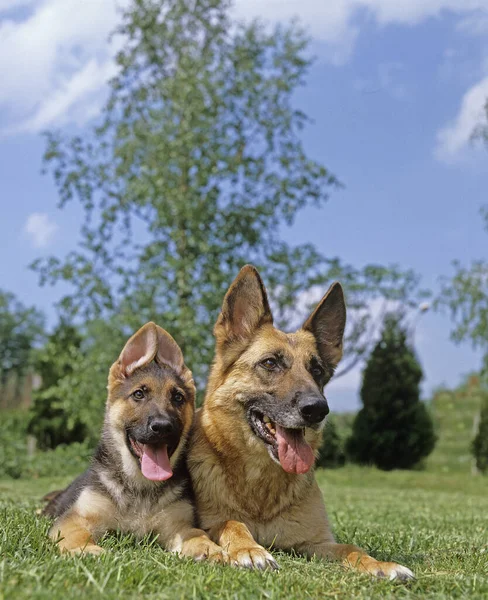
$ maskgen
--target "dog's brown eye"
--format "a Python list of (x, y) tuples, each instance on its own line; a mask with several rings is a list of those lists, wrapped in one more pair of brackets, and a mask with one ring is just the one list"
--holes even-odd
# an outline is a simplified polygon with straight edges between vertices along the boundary
[(138, 389), (134, 391), (132, 395), (135, 400), (140, 400), (144, 399), (145, 395), (143, 390), (142, 389)]
[(322, 377), (324, 373), (322, 369), (320, 367), (316, 367), (312, 369), (312, 376), (315, 378), (320, 378)]
[(272, 371), (276, 369), (277, 369), (278, 365), (277, 361), (275, 359), (269, 358), (261, 362), (261, 366), (262, 366), (267, 370)]
[(175, 391), (173, 394), (173, 402), (178, 405), (183, 404), (185, 400), (185, 399), (184, 395), (180, 392), (179, 391)]

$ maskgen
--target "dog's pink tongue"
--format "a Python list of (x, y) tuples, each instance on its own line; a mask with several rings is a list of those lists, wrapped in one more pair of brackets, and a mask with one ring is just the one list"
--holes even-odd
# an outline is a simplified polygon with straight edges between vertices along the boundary
[(169, 479), (173, 474), (168, 455), (166, 444), (161, 446), (143, 445), (143, 454), (141, 460), (141, 470), (143, 475), (148, 479), (154, 481), (163, 481)]
[(312, 449), (305, 439), (302, 430), (286, 429), (276, 424), (276, 438), (278, 442), (278, 453), (281, 466), (287, 473), (303, 474), (310, 470), (314, 462), (314, 454)]

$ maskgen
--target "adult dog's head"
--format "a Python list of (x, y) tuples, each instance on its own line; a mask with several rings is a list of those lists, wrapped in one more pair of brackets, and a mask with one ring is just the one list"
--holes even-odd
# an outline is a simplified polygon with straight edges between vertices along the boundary
[(185, 365), (181, 350), (173, 338), (162, 328), (151, 322), (145, 325), (128, 340), (119, 357), (110, 369), (104, 435), (109, 448), (121, 455), (124, 473), (136, 481), (163, 481), (171, 477), (177, 460), (184, 446), (193, 421), (195, 396), (195, 388), (190, 370)]
[(242, 453), (249, 452), (253, 461), (267, 454), (288, 473), (303, 474), (311, 469), (329, 408), (323, 391), (342, 355), (342, 345), (346, 316), (346, 311), (342, 287), (337, 283), (333, 284), (301, 328), (294, 333), (285, 333), (275, 328), (264, 285), (256, 269), (250, 265), (243, 267), (226, 294), (214, 331), (217, 343), (215, 361), (211, 373), (205, 406), (206, 417), (218, 425), (220, 434), (226, 438), (225, 443), (239, 447)]

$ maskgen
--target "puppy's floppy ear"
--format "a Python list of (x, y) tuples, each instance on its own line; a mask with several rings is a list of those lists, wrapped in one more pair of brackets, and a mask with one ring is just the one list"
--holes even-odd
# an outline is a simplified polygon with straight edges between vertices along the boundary
[(251, 265), (246, 265), (241, 270), (225, 295), (221, 312), (217, 320), (214, 330), (218, 343), (237, 340), (243, 340), (251, 336), (254, 331), (263, 324), (268, 323), (272, 324), (273, 320), (265, 288), (258, 271)]
[(135, 370), (148, 364), (155, 359), (161, 363), (169, 366), (181, 375), (185, 367), (182, 353), (178, 345), (169, 333), (151, 321), (140, 329), (129, 339), (121, 353), (118, 362), (121, 374), (126, 377), (131, 375)]
[(312, 333), (316, 340), (318, 351), (323, 362), (335, 368), (339, 362), (342, 356), (343, 339), (346, 321), (346, 309), (343, 290), (342, 286), (337, 281), (329, 289), (308, 319), (307, 319), (302, 328)]
[(121, 374), (125, 376), (129, 376), (138, 368), (150, 363), (156, 355), (157, 349), (157, 335), (156, 326), (153, 322), (149, 322), (142, 327), (128, 340), (119, 357), (118, 363), (120, 367)]

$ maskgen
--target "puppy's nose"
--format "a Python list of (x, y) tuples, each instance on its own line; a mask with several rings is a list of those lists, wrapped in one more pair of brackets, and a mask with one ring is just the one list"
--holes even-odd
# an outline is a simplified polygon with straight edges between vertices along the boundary
[(167, 418), (156, 417), (149, 420), (149, 428), (152, 433), (161, 436), (168, 435), (172, 433), (174, 428), (173, 423)]
[(305, 397), (300, 400), (298, 406), (300, 412), (304, 420), (310, 425), (319, 423), (328, 415), (329, 411), (328, 403), (324, 397)]

